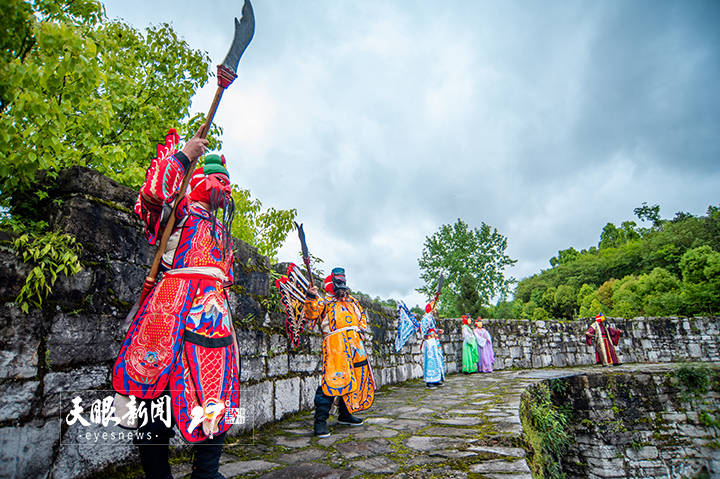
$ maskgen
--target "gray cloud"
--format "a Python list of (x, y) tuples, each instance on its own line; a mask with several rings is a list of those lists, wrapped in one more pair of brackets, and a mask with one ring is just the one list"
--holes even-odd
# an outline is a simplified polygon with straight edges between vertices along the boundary
[[(268, 206), (298, 209), (313, 253), (325, 259), (325, 270), (339, 263), (347, 268), (350, 286), (377, 296), (403, 298), (413, 304), (424, 300), (413, 290), (420, 286), (417, 262), (425, 237), (460, 217), (474, 227), (485, 221), (509, 238), (509, 254), (520, 261), (507, 273), (522, 278), (549, 266), (548, 259), (566, 247), (586, 248), (597, 243), (603, 225), (632, 218), (632, 209), (644, 201), (661, 204), (664, 217), (680, 210), (703, 215), (708, 204), (718, 204), (720, 107), (720, 3), (712, 2), (603, 1), (491, 2), (269, 1), (255, 0), (257, 33), (241, 64), (238, 79), (225, 96), (216, 120), (225, 128), (224, 146), (234, 178)], [(212, 1), (212, 9), (198, 11), (192, 2), (154, 2), (153, 21), (170, 21), (194, 48), (208, 50), (213, 59), (224, 57), (230, 33), (228, 17), (238, 4)], [(107, 1), (110, 16), (122, 16), (140, 28), (151, 15), (147, 2)], [(203, 111), (215, 88), (211, 84), (198, 93), (192, 108)], [(297, 240), (292, 234), (280, 254), (283, 260), (296, 258)]]

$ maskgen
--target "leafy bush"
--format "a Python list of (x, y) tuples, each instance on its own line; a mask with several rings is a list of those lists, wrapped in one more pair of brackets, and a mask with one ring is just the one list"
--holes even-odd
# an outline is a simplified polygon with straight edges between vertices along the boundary
[(685, 364), (674, 371), (673, 375), (679, 380), (680, 385), (682, 385), (686, 392), (692, 395), (700, 395), (709, 392), (711, 371), (707, 366), (701, 365)]
[[(551, 390), (545, 382), (541, 382), (528, 390), (528, 396), (523, 397), (520, 408), (520, 412), (524, 435), (531, 449), (531, 455), (528, 461), (534, 478), (547, 479), (562, 479), (566, 477), (562, 470), (561, 464), (562, 458), (572, 441), (571, 435), (566, 430), (569, 423), (569, 415), (559, 410), (552, 402)], [(565, 384), (557, 385), (556, 389), (560, 390), (564, 389)]]
[(13, 223), (9, 224), (18, 235), (11, 245), (19, 257), (32, 267), (15, 301), (24, 313), (28, 313), (31, 306), (40, 308), (44, 300), (50, 293), (59, 275), (63, 274), (69, 276), (77, 273), (82, 269), (79, 259), (80, 246), (71, 235), (50, 231), (44, 231), (47, 225), (43, 223), (33, 225), (34, 229)]

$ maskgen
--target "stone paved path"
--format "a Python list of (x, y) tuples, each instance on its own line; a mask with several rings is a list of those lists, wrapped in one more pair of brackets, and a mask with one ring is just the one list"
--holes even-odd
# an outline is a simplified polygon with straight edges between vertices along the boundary
[[(289, 419), (260, 428), (252, 435), (230, 439), (225, 447), (220, 471), (228, 478), (278, 479), (282, 478), (331, 479), (386, 477), (403, 478), (452, 478), (531, 479), (521, 439), (522, 430), (518, 413), (521, 393), (530, 385), (543, 379), (567, 376), (591, 371), (598, 372), (598, 367), (516, 370), (499, 371), (489, 374), (450, 374), (442, 388), (429, 389), (419, 380), (387, 386), (378, 391), (372, 408), (357, 415), (365, 419), (365, 424), (358, 427), (338, 425), (332, 416), (329, 423), (332, 436), (318, 440), (312, 434), (312, 412), (300, 413)], [(643, 364), (614, 367), (613, 372), (640, 368), (646, 370), (668, 366)], [(175, 478), (188, 477), (190, 466), (180, 465), (173, 469)]]

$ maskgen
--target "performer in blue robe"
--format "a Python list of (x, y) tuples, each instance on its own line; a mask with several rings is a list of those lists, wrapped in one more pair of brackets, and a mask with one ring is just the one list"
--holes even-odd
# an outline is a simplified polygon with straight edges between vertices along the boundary
[(435, 388), (443, 384), (445, 373), (445, 366), (443, 353), (439, 337), (444, 331), (437, 328), (434, 316), (435, 312), (435, 300), (426, 306), (426, 313), (421, 320), (420, 325), (420, 331), (423, 338), (422, 349), (424, 357), (424, 379), (428, 388)]

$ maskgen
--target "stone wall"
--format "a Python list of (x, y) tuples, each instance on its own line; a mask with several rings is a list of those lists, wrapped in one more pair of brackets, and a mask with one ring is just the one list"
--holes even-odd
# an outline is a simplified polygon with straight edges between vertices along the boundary
[[(595, 363), (593, 348), (585, 344), (585, 332), (592, 320), (559, 321), (499, 320), (484, 320), (484, 325), (492, 335), (497, 369), (512, 368), (561, 367)], [(623, 331), (617, 350), (620, 362), (665, 362), (691, 360), (720, 361), (720, 317), (697, 318), (607, 318), (607, 323)]]
[[(560, 392), (555, 398), (558, 406), (570, 407), (572, 414), (571, 430), (574, 436), (574, 442), (561, 461), (563, 471), (570, 477), (607, 478), (687, 478), (720, 477), (720, 369), (716, 364), (709, 367), (678, 368), (671, 372), (620, 373), (610, 374), (599, 373), (579, 375), (553, 381), (562, 381), (563, 385), (550, 388)], [(702, 372), (707, 380), (708, 388), (696, 388), (699, 375), (682, 375), (682, 370)]]
[[(8, 249), (9, 235), (0, 232), (0, 422), (0, 477), (84, 477), (113, 465), (137, 460), (130, 442), (96, 443), (82, 436), (86, 432), (123, 433), (114, 427), (81, 428), (79, 423), (67, 425), (71, 399), (81, 393), (87, 411), (92, 401), (110, 395), (110, 370), (128, 326), (127, 315), (138, 294), (153, 253), (142, 234), (141, 223), (132, 212), (136, 193), (91, 170), (73, 167), (61, 173), (50, 197), (62, 200), (61, 206), (39, 210), (54, 228), (74, 235), (83, 246), (81, 272), (69, 278), (61, 277), (43, 308), (23, 315), (12, 302), (30, 269)], [(229, 295), (240, 346), (241, 362), (241, 397), (247, 406), (245, 426), (234, 428), (233, 433), (243, 432), (312, 406), (313, 393), (319, 383), (321, 338), (316, 334), (305, 335), (297, 349), (289, 349), (284, 322), (272, 285), (273, 267), (248, 244), (236, 242), (235, 282)], [(587, 321), (565, 322), (539, 322), (489, 320), (485, 323), (495, 340), (497, 369), (588, 364), (593, 361), (592, 350), (581, 342)], [(718, 323), (716, 318), (673, 319), (616, 320), (625, 331), (620, 357), (627, 361), (669, 361), (700, 357), (718, 361)], [(373, 333), (366, 342), (378, 387), (423, 376), (419, 342), (413, 338), (401, 353), (394, 352), (395, 311), (371, 302), (362, 302)], [(439, 326), (447, 331), (442, 340), (449, 374), (460, 369), (462, 339), (459, 320), (443, 320)]]
[[(0, 477), (44, 477), (47, 473), (56, 478), (83, 477), (117, 463), (136, 461), (135, 452), (129, 441), (91, 444), (84, 437), (85, 432), (116, 434), (125, 433), (117, 427), (84, 428), (77, 422), (69, 427), (66, 419), (74, 397), (81, 394), (86, 415), (93, 400), (110, 396), (110, 371), (130, 321), (126, 317), (139, 292), (154, 252), (143, 236), (141, 224), (132, 211), (137, 193), (89, 169), (73, 168), (62, 172), (50, 195), (63, 201), (59, 208), (47, 211), (46, 219), (54, 228), (73, 234), (83, 246), (82, 256), (83, 270), (70, 278), (60, 277), (44, 307), (23, 315), (13, 301), (30, 269), (7, 247), (11, 237), (0, 231), (0, 431)], [(296, 350), (289, 347), (285, 330), (285, 320), (272, 287), (273, 267), (249, 245), (238, 241), (236, 245), (235, 280), (229, 295), (240, 346), (241, 363), (241, 397), (246, 406), (246, 425), (234, 427), (232, 433), (240, 433), (310, 407), (320, 376), (320, 335), (306, 334)], [(379, 386), (422, 376), (419, 343), (413, 338), (401, 353), (394, 353), (395, 311), (374, 303), (362, 301), (372, 332), (368, 342), (370, 359)], [(450, 373), (456, 370), (461, 337), (455, 332), (448, 334), (444, 345)]]

